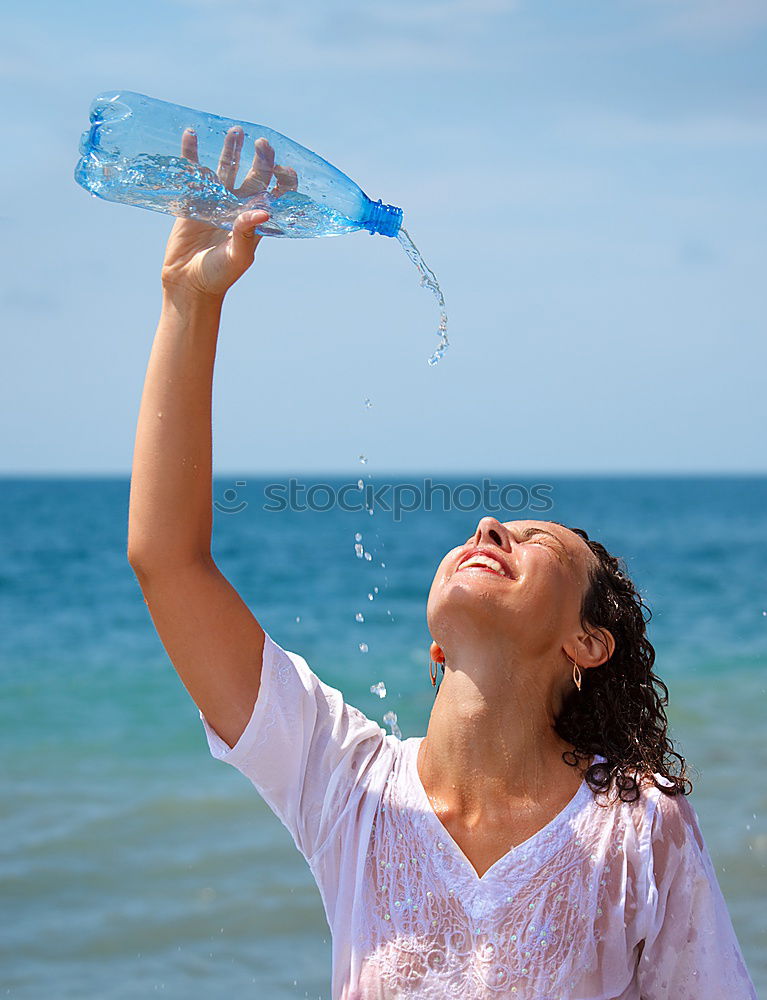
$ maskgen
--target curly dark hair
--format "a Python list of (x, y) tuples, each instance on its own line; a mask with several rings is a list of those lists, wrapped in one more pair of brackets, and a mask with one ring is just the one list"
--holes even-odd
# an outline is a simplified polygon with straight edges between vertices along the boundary
[[(674, 749), (664, 708), (668, 703), (668, 687), (653, 671), (655, 651), (645, 632), (652, 614), (625, 571), (625, 564), (581, 529), (562, 525), (582, 538), (596, 557), (598, 565), (591, 570), (589, 586), (584, 596), (581, 612), (582, 625), (586, 630), (602, 627), (610, 631), (615, 640), (614, 652), (601, 666), (583, 671), (581, 690), (574, 689), (567, 697), (554, 727), (558, 735), (573, 745), (574, 750), (563, 753), (563, 760), (574, 767), (598, 752), (607, 762), (591, 764), (585, 771), (585, 778), (594, 792), (606, 792), (614, 782), (622, 801), (635, 801), (639, 796), (639, 779), (649, 781), (668, 795), (689, 794), (693, 785), (687, 774), (685, 758)], [(660, 784), (654, 775), (660, 775), (668, 784)], [(678, 763), (678, 774), (671, 773)]]

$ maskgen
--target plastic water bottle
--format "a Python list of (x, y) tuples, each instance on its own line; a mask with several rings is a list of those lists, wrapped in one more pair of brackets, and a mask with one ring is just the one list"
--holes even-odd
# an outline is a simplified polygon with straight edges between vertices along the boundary
[[(370, 200), (354, 182), (323, 158), (270, 128), (190, 109), (129, 91), (100, 93), (91, 103), (89, 127), (82, 135), (74, 180), (95, 196), (176, 216), (197, 219), (230, 231), (239, 213), (260, 207), (269, 212), (271, 218), (256, 230), (260, 235), (300, 238), (338, 235), (361, 229), (395, 238), (401, 230), (402, 209)], [(236, 125), (244, 132), (237, 176), (229, 176), (219, 167), (225, 136)], [(196, 146), (196, 157), (182, 154), (182, 139), (186, 154)], [(274, 156), (272, 170), (270, 146)]]
[[(320, 156), (268, 127), (209, 114), (128, 91), (113, 91), (100, 94), (91, 103), (89, 128), (82, 134), (74, 180), (95, 196), (176, 216), (197, 219), (229, 231), (240, 213), (261, 207), (271, 217), (255, 230), (259, 235), (299, 238), (340, 235), (360, 229), (396, 238), (418, 271), (421, 285), (433, 293), (439, 306), (438, 345), (427, 361), (434, 366), (448, 349), (446, 305), (438, 281), (402, 225), (402, 209), (369, 199), (356, 183)], [(238, 149), (234, 149), (232, 128), (238, 128)]]

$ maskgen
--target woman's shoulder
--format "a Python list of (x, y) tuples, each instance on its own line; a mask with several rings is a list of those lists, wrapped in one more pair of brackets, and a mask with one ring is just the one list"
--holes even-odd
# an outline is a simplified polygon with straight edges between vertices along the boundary
[[(667, 836), (674, 830), (677, 838), (685, 836), (688, 831), (697, 829), (697, 817), (687, 795), (677, 790), (676, 784), (661, 773), (637, 769), (632, 772), (612, 777), (603, 791), (592, 787), (595, 803), (602, 808), (605, 821), (613, 820), (633, 829), (639, 842), (647, 846), (665, 830)], [(606, 776), (604, 771), (597, 775), (594, 784), (600, 783)], [(594, 764), (605, 764), (605, 758), (595, 755)]]

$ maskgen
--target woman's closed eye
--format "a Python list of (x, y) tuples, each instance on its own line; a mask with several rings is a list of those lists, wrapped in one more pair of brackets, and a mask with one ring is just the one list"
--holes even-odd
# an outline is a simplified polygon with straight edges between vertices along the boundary
[(565, 554), (563, 545), (553, 534), (545, 530), (531, 528), (523, 531), (517, 539), (518, 543), (530, 543), (540, 545), (548, 549), (561, 561)]
[(530, 542), (545, 544), (548, 536), (543, 532), (536, 529), (526, 529), (518, 533), (517, 537), (513, 539), (517, 545)]

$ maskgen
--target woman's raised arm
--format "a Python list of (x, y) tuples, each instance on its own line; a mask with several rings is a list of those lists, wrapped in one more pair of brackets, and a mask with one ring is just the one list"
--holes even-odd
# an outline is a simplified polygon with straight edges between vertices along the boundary
[[(259, 240), (253, 230), (269, 217), (263, 210), (240, 214), (231, 233), (194, 220), (177, 219), (170, 236), (162, 271), (162, 310), (149, 361), (139, 413), (131, 479), (127, 557), (138, 579), (158, 633), (184, 685), (213, 728), (231, 747), (237, 741), (252, 713), (259, 689), (264, 635), (261, 626), (215, 564), (211, 555), (212, 505), (212, 382), (221, 310), (226, 290), (251, 266)], [(242, 197), (264, 190), (274, 174), (284, 188), (295, 187), (295, 175), (274, 166), (274, 154), (266, 140), (258, 140), (253, 164), (237, 194)], [(234, 190), (242, 141), (242, 130), (231, 129), (225, 141), (217, 176)], [(197, 159), (196, 137), (190, 131), (183, 136), (182, 153), (191, 160)]]

